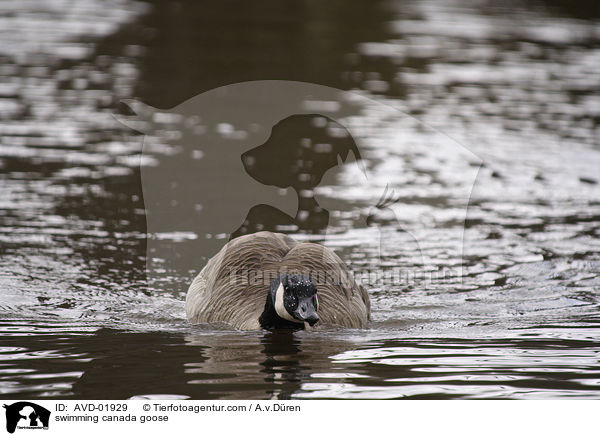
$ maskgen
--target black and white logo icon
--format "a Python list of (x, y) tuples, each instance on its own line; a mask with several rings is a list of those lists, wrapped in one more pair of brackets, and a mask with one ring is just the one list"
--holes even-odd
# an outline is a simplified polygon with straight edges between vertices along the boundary
[(22, 401), (3, 406), (6, 410), (6, 428), (9, 433), (14, 433), (16, 429), (48, 429), (49, 421), (51, 412), (43, 407), (31, 402)]

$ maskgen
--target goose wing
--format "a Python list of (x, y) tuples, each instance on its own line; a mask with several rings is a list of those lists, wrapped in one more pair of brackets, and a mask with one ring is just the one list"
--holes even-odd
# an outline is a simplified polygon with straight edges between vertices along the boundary
[(186, 299), (186, 314), (189, 320), (195, 323), (225, 322), (239, 329), (259, 329), (258, 319), (264, 308), (265, 300), (270, 283), (278, 273), (280, 263), (289, 251), (295, 247), (298, 243), (286, 235), (267, 232), (260, 232), (233, 239), (215, 256), (211, 259), (190, 285)]

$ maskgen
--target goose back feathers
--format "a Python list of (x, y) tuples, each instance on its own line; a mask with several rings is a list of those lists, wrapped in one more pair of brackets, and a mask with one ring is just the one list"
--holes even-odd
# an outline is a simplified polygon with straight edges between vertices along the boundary
[(260, 232), (233, 239), (211, 259), (190, 285), (186, 299), (186, 316), (192, 323), (226, 323), (238, 329), (249, 330), (262, 328), (259, 319), (266, 309), (265, 304), (271, 285), (282, 274), (295, 274), (312, 279), (317, 288), (319, 325), (336, 325), (351, 328), (364, 328), (370, 317), (370, 304), (367, 292), (362, 286), (356, 283), (345, 265), (337, 255), (330, 250), (318, 244), (307, 242), (298, 242), (286, 235), (268, 232)]

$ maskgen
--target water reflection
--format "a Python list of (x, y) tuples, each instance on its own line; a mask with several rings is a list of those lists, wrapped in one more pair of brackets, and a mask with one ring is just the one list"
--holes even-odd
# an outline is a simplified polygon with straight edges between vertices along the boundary
[[(598, 343), (594, 341), (551, 341), (543, 339), (515, 338), (501, 341), (490, 339), (467, 340), (453, 339), (438, 339), (381, 341), (376, 348), (354, 350), (332, 357), (335, 363), (349, 364), (353, 367), (369, 366), (371, 374), (376, 374), (387, 387), (373, 385), (361, 378), (352, 383), (341, 383), (333, 378), (330, 383), (310, 383), (303, 386), (304, 392), (297, 394), (299, 398), (452, 398), (501, 398), (524, 399), (567, 398), (596, 398), (598, 378)], [(581, 378), (583, 372), (586, 376)]]
[[(52, 1), (5, 1), (0, 23), (0, 305), (0, 395), (4, 398), (118, 398), (172, 396), (183, 398), (598, 398), (600, 246), (598, 102), (599, 16), (593, 3), (547, 0), (502, 6), (489, 2), (438, 1), (268, 2), (234, 9), (221, 2), (97, 0), (69, 5)], [(345, 256), (355, 271), (369, 266), (448, 269), (455, 274), (370, 289), (374, 309), (371, 329), (363, 332), (323, 331), (289, 336), (191, 329), (183, 318), (182, 292), (197, 271), (172, 269), (168, 264), (149, 287), (145, 277), (146, 221), (139, 169), (160, 165), (165, 156), (141, 157), (141, 138), (125, 130), (112, 117), (121, 99), (134, 97), (165, 109), (210, 88), (252, 79), (300, 80), (356, 90), (411, 114), (466, 144), (486, 161), (472, 195), (464, 234), (465, 256), (457, 256), (454, 248), (463, 241), (463, 223), (458, 214), (464, 192), (461, 178), (473, 169), (468, 162), (435, 150), (436, 139), (407, 119), (370, 129), (368, 147), (360, 150), (380, 190), (352, 189), (352, 176), (344, 173), (331, 189), (344, 186), (342, 203), (355, 205), (375, 204), (389, 181), (401, 187), (402, 206), (378, 217), (386, 245), (386, 256), (376, 257), (382, 240), (366, 226), (354, 230), (356, 221), (373, 222), (362, 209), (355, 213), (314, 198), (328, 212), (333, 235), (327, 243)], [(164, 239), (163, 243), (185, 250), (187, 239)], [(366, 107), (358, 121), (368, 127), (374, 118)], [(322, 226), (318, 212), (307, 230)], [(302, 197), (306, 210), (315, 206), (310, 197)]]
[(79, 331), (68, 325), (52, 324), (39, 326), (45, 333), (42, 338), (34, 334), (28, 324), (3, 323), (4, 336), (1, 354), (10, 356), (10, 363), (5, 363), (0, 373), (2, 382), (1, 397), (9, 398), (17, 392), (26, 393), (31, 397), (48, 396), (55, 398), (118, 399), (136, 397), (167, 397), (209, 399), (225, 398), (234, 399), (260, 398), (289, 399), (317, 367), (328, 364), (328, 355), (345, 351), (351, 345), (337, 339), (328, 342), (317, 338), (298, 336), (288, 332), (246, 334), (224, 330), (212, 330), (192, 332), (186, 334), (169, 332), (131, 332), (102, 328), (93, 332)]
[(390, 339), (363, 338), (352, 332), (331, 331), (291, 333), (285, 332), (255, 333), (251, 334), (221, 330), (198, 330), (187, 332), (129, 332), (103, 328), (95, 331), (76, 330), (77, 326), (47, 323), (39, 326), (36, 335), (30, 325), (4, 322), (2, 326), (4, 337), (0, 355), (11, 357), (0, 368), (0, 398), (14, 398), (17, 392), (32, 398), (123, 399), (131, 398), (264, 399), (336, 398), (536, 398), (597, 398), (600, 375), (598, 364), (600, 342), (581, 334), (571, 339), (548, 339), (543, 331), (514, 332), (510, 338), (503, 340), (483, 336), (466, 338), (437, 338), (428, 336)]
[(262, 364), (264, 368), (263, 372), (267, 374), (265, 378), (266, 381), (273, 383), (274, 387), (273, 391), (269, 392), (271, 399), (280, 400), (290, 399), (293, 393), (299, 389), (301, 382), (309, 377), (310, 366), (305, 363), (302, 365), (300, 353), (301, 341), (294, 337), (293, 333), (285, 332), (269, 332), (262, 338), (261, 343), (264, 347), (263, 352), (266, 358)]
[(202, 92), (229, 84), (253, 80), (298, 80), (346, 89), (350, 87), (350, 83), (341, 86), (339, 72), (344, 70), (347, 56), (355, 44), (368, 38), (379, 40), (386, 34), (382, 25), (390, 16), (381, 6), (383, 1), (361, 0), (350, 3), (340, 0), (325, 3), (306, 1), (283, 4), (275, 0), (269, 0), (257, 5), (238, 5), (234, 12), (229, 5), (214, 0), (199, 2), (178, 2), (162, 0), (154, 3), (154, 7), (144, 21), (141, 45), (152, 47), (142, 59), (140, 79), (137, 84), (135, 95), (141, 100), (157, 108), (170, 108)]

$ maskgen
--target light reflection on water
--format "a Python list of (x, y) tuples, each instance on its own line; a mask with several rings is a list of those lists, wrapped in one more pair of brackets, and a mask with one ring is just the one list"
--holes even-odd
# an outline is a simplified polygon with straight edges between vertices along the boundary
[[(249, 27), (225, 22), (231, 39), (216, 44), (215, 35), (223, 35), (199, 6), (171, 7), (169, 2), (92, 1), (74, 4), (66, 16), (59, 1), (27, 2), (28, 11), (18, 2), (5, 2), (0, 21), (0, 238), (0, 393), (1, 397), (150, 398), (597, 398), (600, 384), (598, 322), (600, 208), (598, 147), (600, 26), (597, 16), (581, 16), (563, 2), (549, 2), (546, 8), (525, 5), (509, 9), (483, 4), (435, 2), (356, 2), (343, 16), (305, 1), (298, 23), (280, 6), (258, 11), (240, 11)], [(140, 139), (112, 119), (120, 98), (137, 97), (157, 107), (169, 107), (203, 90), (235, 81), (266, 78), (308, 80), (363, 92), (412, 115), (461, 142), (485, 161), (473, 190), (464, 234), (465, 250), (462, 259), (452, 250), (464, 237), (457, 191), (467, 164), (418, 148), (432, 138), (407, 119), (374, 130), (364, 150), (376, 185), (396, 184), (403, 203), (395, 211), (400, 227), (419, 241), (418, 253), (392, 223), (387, 223), (385, 252), (381, 258), (371, 229), (352, 229), (364, 215), (333, 214), (332, 236), (325, 243), (340, 252), (354, 270), (401, 265), (409, 272), (422, 269), (422, 258), (434, 268), (445, 266), (463, 273), (396, 284), (372, 283), (373, 323), (367, 331), (320, 330), (293, 334), (246, 333), (187, 325), (182, 311), (186, 285), (198, 271), (171, 269), (167, 258), (157, 287), (145, 283), (145, 220), (138, 165), (160, 165), (170, 150), (158, 144), (152, 157), (140, 157)], [(343, 201), (364, 205), (376, 200), (382, 191), (356, 189), (350, 177), (342, 177)], [(294, 24), (265, 33), (263, 43), (272, 49), (269, 63), (264, 57), (265, 48), (246, 43), (263, 19)], [(184, 31), (173, 44), (165, 37), (174, 34), (165, 14), (171, 14)], [(187, 16), (206, 21), (207, 34), (197, 35), (197, 21), (180, 21)], [(166, 237), (165, 243), (185, 247), (186, 238)], [(414, 149), (385, 140), (396, 133)], [(374, 120), (367, 107), (361, 122), (368, 126)], [(305, 30), (300, 22), (309, 18), (320, 24)], [(289, 44), (304, 56), (289, 58)], [(238, 59), (239, 68), (232, 68), (226, 54)], [(176, 59), (189, 59), (191, 67), (177, 64)]]
[(274, 399), (319, 398), (596, 398), (600, 375), (598, 363), (600, 348), (593, 329), (578, 329), (579, 338), (548, 338), (542, 330), (509, 334), (506, 339), (495, 339), (496, 328), (478, 337), (417, 337), (395, 338), (373, 329), (366, 332), (328, 331), (295, 334), (245, 333), (220, 330), (177, 332), (129, 332), (107, 329), (77, 331), (82, 326), (46, 323), (39, 331), (26, 325), (6, 322), (2, 324), (5, 346), (0, 350), (3, 360), (0, 376), (3, 396), (49, 396), (57, 398), (180, 398), (214, 399), (270, 398)]

